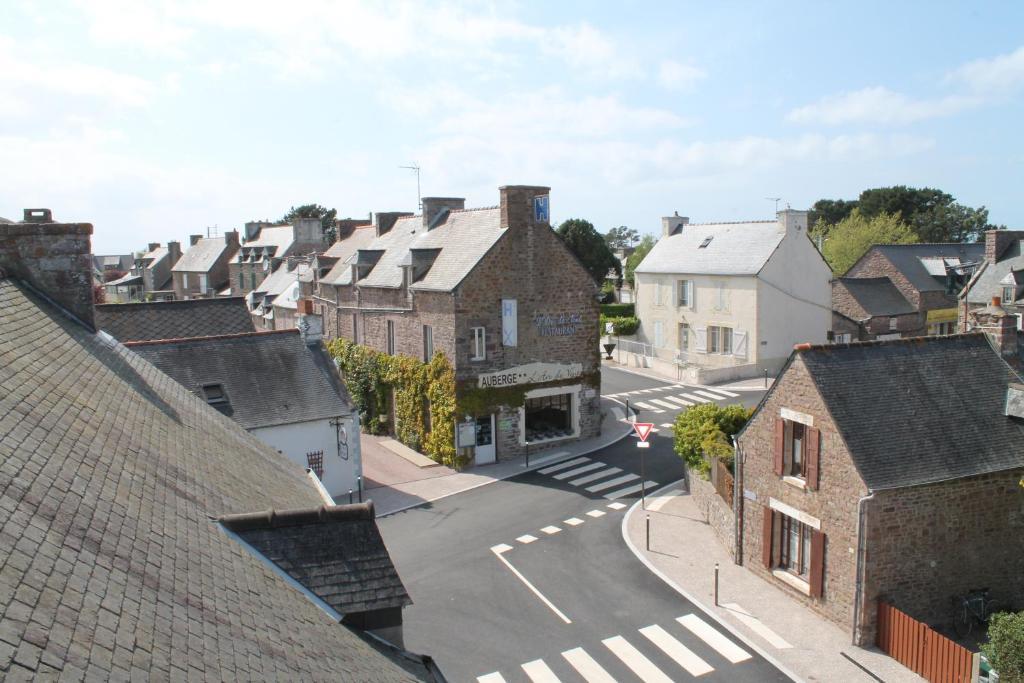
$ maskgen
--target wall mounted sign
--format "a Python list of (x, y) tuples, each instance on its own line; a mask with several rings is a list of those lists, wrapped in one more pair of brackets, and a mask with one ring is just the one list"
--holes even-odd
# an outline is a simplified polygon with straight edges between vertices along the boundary
[(540, 336), (570, 336), (577, 333), (582, 323), (582, 317), (580, 313), (558, 313), (556, 314), (538, 314), (534, 316), (534, 324), (539, 332)]
[(548, 195), (534, 197), (534, 221), (540, 223), (549, 223), (549, 197)]
[(583, 368), (581, 363), (562, 364), (537, 362), (511, 368), (501, 371), (482, 374), (478, 376), (478, 388), (492, 388), (548, 382), (579, 377), (583, 374)]
[(457, 443), (457, 447), (463, 448), (466, 447), (471, 447), (476, 445), (476, 422), (458, 422)]
[(502, 344), (506, 347), (517, 347), (517, 329), (518, 325), (517, 308), (517, 299), (502, 299)]

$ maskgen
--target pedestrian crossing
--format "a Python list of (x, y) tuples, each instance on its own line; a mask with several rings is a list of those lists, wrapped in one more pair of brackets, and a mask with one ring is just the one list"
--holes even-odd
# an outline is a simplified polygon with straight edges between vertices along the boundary
[(674, 393), (681, 390), (704, 396), (716, 400), (721, 400), (727, 398), (739, 398), (740, 394), (723, 388), (699, 385), (672, 384), (662, 386), (605, 395), (612, 398), (622, 398), (626, 397), (658, 395), (666, 393)]
[(668, 411), (676, 411), (696, 405), (740, 397), (738, 393), (723, 388), (676, 384), (652, 388), (636, 390), (607, 395), (607, 397), (625, 399), (629, 400), (631, 405), (637, 408), (651, 413), (658, 414)]
[[(688, 677), (697, 677), (714, 672), (717, 667), (740, 664), (753, 658), (751, 654), (697, 614), (691, 613), (675, 619), (674, 623), (649, 625), (638, 629), (636, 635), (613, 635), (586, 649), (582, 646), (574, 647), (547, 658), (534, 659), (520, 665), (520, 669), (529, 681), (536, 683), (557, 683), (582, 679), (588, 683), (613, 683), (617, 681), (639, 680), (648, 683), (668, 683)], [(478, 683), (506, 683), (522, 679), (516, 670), (503, 672), (499, 670), (477, 677)]]
[(651, 480), (644, 481), (638, 474), (625, 472), (620, 468), (583, 456), (571, 460), (540, 469), (539, 473), (564, 482), (571, 486), (582, 488), (589, 493), (601, 493), (608, 501), (634, 495), (644, 490), (650, 491), (660, 487), (659, 483)]

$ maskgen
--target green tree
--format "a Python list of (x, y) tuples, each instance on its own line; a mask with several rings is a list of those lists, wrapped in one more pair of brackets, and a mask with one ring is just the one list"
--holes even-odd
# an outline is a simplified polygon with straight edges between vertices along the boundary
[(711, 464), (705, 456), (719, 458), (731, 464), (733, 453), (731, 437), (737, 433), (749, 419), (754, 411), (737, 404), (722, 407), (709, 402), (689, 409), (677, 415), (673, 428), (675, 452), (683, 458), (689, 468), (701, 474), (707, 474)]
[(871, 246), (877, 244), (907, 244), (919, 242), (917, 235), (895, 215), (883, 213), (870, 219), (863, 216), (856, 208), (847, 218), (834, 225), (820, 224), (812, 231), (811, 239), (817, 241), (821, 238), (823, 256), (837, 276), (846, 273)]
[(639, 239), (639, 234), (637, 230), (626, 226), (618, 226), (610, 229), (604, 236), (605, 241), (612, 250), (617, 249), (628, 248)]
[(990, 618), (988, 625), (988, 642), (981, 646), (982, 651), (999, 676), (999, 680), (1004, 683), (1024, 683), (1024, 611), (1014, 613), (1008, 612), (997, 613)]
[(574, 219), (565, 220), (556, 231), (566, 245), (577, 257), (596, 283), (602, 283), (610, 271), (614, 271), (621, 278), (621, 265), (614, 255), (602, 236), (598, 233), (591, 223), (583, 219)]
[(656, 241), (651, 235), (645, 235), (631, 255), (627, 259), (625, 266), (625, 278), (631, 288), (635, 288), (635, 282), (634, 273), (635, 269), (643, 260), (655, 245)]
[(281, 223), (290, 223), (299, 218), (316, 218), (320, 219), (322, 224), (325, 242), (329, 245), (335, 243), (337, 236), (337, 231), (335, 222), (337, 215), (336, 208), (328, 209), (318, 204), (309, 204), (296, 207), (291, 207), (287, 213), (281, 218)]
[(824, 224), (834, 225), (847, 217), (857, 206), (857, 200), (841, 200), (821, 199), (816, 202), (809, 212), (808, 221), (809, 227), (812, 229), (820, 222)]

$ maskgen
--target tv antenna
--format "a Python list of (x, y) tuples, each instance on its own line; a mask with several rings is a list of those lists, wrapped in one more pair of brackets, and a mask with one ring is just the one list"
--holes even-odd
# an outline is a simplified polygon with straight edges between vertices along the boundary
[(413, 161), (412, 165), (406, 166), (399, 166), (399, 168), (415, 171), (417, 182), (417, 203), (418, 209), (422, 210), (422, 206), (420, 186), (420, 179), (421, 169), (417, 163)]
[(778, 197), (766, 197), (768, 198), (764, 198), (769, 201), (773, 201), (775, 204), (775, 209), (776, 215), (778, 212), (778, 205), (782, 198)]

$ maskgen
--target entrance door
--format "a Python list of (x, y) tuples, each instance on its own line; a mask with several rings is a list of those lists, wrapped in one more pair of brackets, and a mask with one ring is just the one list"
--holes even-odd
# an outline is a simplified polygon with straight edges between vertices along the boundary
[(496, 451), (494, 443), (494, 414), (476, 418), (475, 464), (478, 465), (494, 463), (496, 459)]

